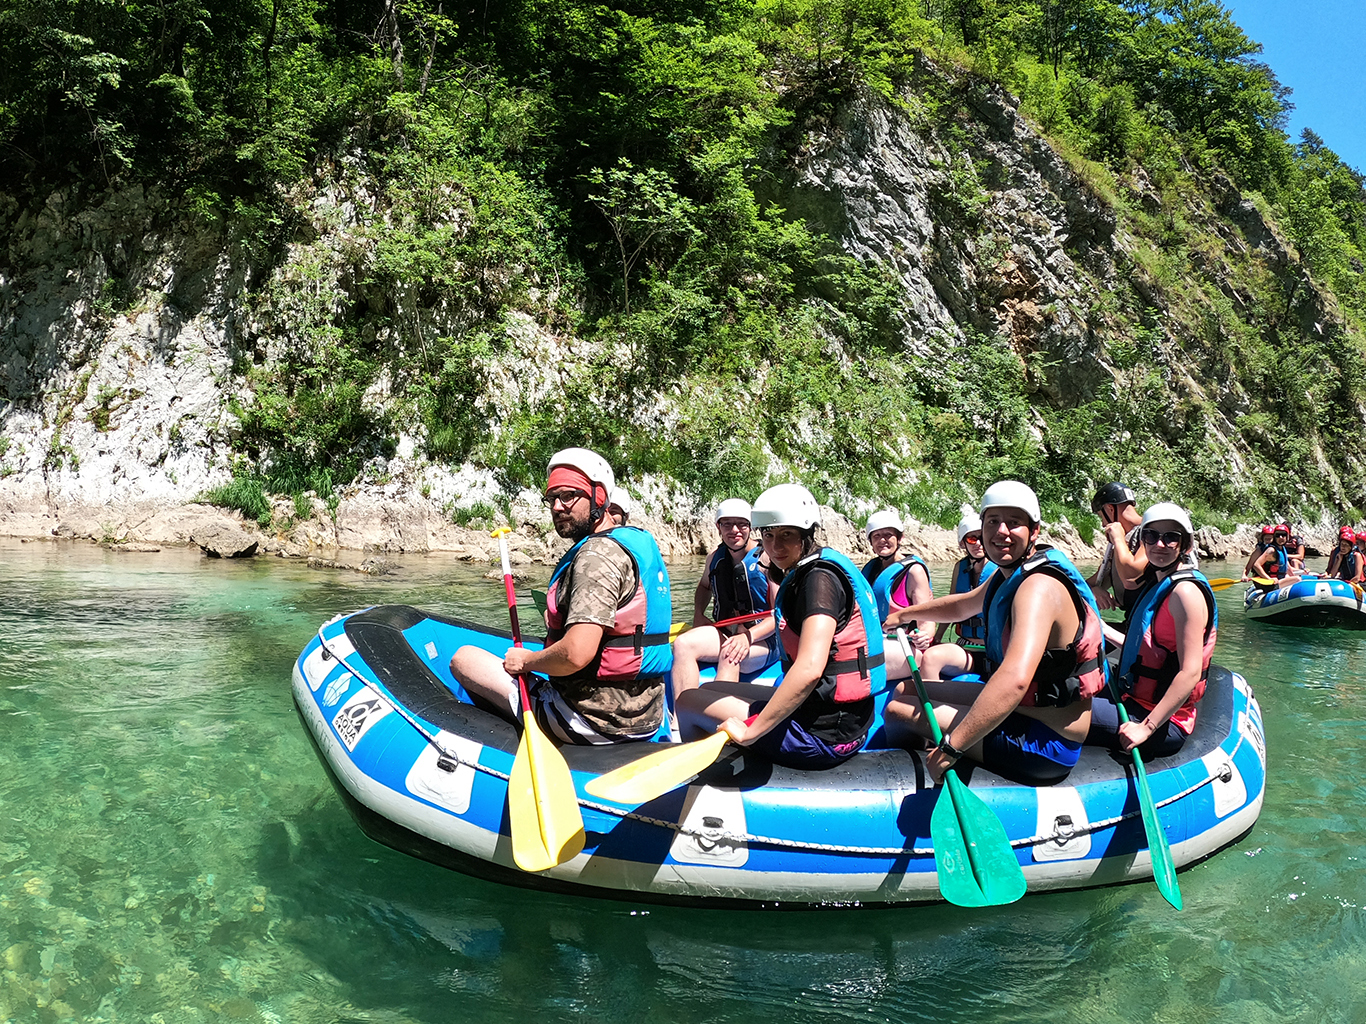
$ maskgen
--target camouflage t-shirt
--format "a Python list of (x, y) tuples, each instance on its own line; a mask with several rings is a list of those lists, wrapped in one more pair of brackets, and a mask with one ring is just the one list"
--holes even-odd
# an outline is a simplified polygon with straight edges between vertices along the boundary
[[(638, 584), (633, 558), (620, 544), (606, 536), (593, 536), (585, 541), (558, 581), (559, 606), (563, 609), (565, 629), (579, 622), (609, 627), (614, 626), (617, 610), (629, 602)], [(569, 703), (605, 737), (639, 736), (657, 729), (662, 719), (664, 704), (663, 677), (655, 676), (618, 684), (605, 684), (597, 679), (597, 658), (586, 668), (569, 676), (552, 677), (552, 682)]]

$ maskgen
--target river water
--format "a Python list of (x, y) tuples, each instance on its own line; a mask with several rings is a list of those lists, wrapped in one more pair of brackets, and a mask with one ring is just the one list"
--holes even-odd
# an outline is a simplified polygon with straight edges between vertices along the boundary
[[(1271, 771), (1264, 811), (1250, 837), (1180, 876), (1186, 911), (1172, 911), (1151, 883), (1027, 898), (1012, 907), (971, 911), (945, 906), (856, 911), (740, 912), (657, 908), (532, 893), (466, 878), (376, 846), (358, 831), (330, 787), (290, 706), (290, 664), (323, 619), (367, 604), (402, 602), (502, 625), (502, 584), (443, 557), (401, 559), (396, 572), (376, 579), (270, 559), (227, 563), (184, 550), (132, 555), (83, 545), (0, 543), (0, 793), (0, 1021), (256, 1022), (746, 1021), (1201, 1022), (1359, 1022), (1366, 1019), (1363, 852), (1366, 847), (1366, 687), (1360, 670), (1366, 633), (1281, 628), (1243, 622), (1239, 588), (1222, 592), (1219, 660), (1248, 677), (1264, 709)], [(675, 568), (676, 604), (687, 606), (698, 566)], [(1209, 575), (1236, 575), (1239, 566), (1213, 564)]]

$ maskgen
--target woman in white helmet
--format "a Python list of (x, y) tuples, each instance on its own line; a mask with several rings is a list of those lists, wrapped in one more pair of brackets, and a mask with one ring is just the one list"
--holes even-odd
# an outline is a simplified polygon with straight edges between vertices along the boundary
[[(920, 555), (911, 550), (902, 555), (900, 548), (904, 527), (900, 517), (894, 510), (884, 510), (871, 515), (864, 530), (875, 555), (863, 568), (862, 573), (872, 587), (881, 619), (891, 611), (932, 600), (933, 592), (928, 565)], [(931, 635), (912, 633), (912, 640), (919, 651), (928, 648), (933, 643)], [(905, 662), (897, 649), (888, 652), (889, 666), (895, 676), (895, 666)]]
[(1120, 723), (1116, 705), (1105, 695), (1094, 699), (1088, 742), (1126, 753), (1137, 746), (1145, 760), (1177, 754), (1193, 729), (1217, 637), (1217, 606), (1207, 578), (1188, 564), (1194, 533), (1188, 513), (1175, 503), (1163, 502), (1151, 506), (1144, 514), (1138, 530), (1148, 560), (1139, 593), (1133, 604), (1117, 671), (1129, 722)]
[(720, 503), (714, 515), (720, 543), (710, 556), (695, 593), (693, 627), (679, 636), (674, 645), (674, 663), (671, 676), (674, 695), (698, 686), (701, 663), (715, 664), (717, 681), (738, 681), (742, 675), (760, 672), (777, 659), (772, 615), (718, 628), (711, 624), (741, 615), (770, 610), (777, 587), (766, 574), (767, 563), (752, 543), (751, 506), (743, 499), (729, 498)]
[(785, 484), (768, 489), (757, 500), (751, 513), (752, 524), (763, 532), (765, 550), (772, 561), (774, 577), (782, 581), (774, 601), (785, 676), (776, 688), (733, 682), (718, 682), (683, 692), (676, 703), (684, 740), (723, 728), (735, 743), (751, 748), (778, 763), (804, 769), (823, 769), (840, 763), (862, 748), (874, 716), (873, 694), (885, 688), (882, 642), (870, 589), (856, 566), (845, 556), (816, 542), (819, 508), (811, 493), (799, 485)]
[(865, 578), (871, 586), (879, 575), (890, 566), (900, 563), (899, 550), (904, 533), (904, 525), (898, 513), (888, 508), (872, 514), (866, 522), (865, 533), (874, 557), (865, 564), (862, 571)]
[[(929, 691), (944, 740), (926, 757), (926, 768), (936, 781), (963, 756), (979, 762), (997, 775), (1025, 784), (1049, 785), (1065, 779), (1077, 761), (1090, 725), (1092, 698), (1104, 688), (1107, 670), (1099, 612), (1089, 586), (1069, 559), (1054, 548), (1035, 551), (1041, 529), (1039, 502), (1032, 489), (1019, 481), (1002, 481), (989, 488), (980, 502), (984, 549), (998, 570), (971, 592), (947, 596), (889, 617), (890, 626), (907, 619), (956, 622), (981, 614), (986, 625), (985, 672), (970, 683), (956, 680), (930, 684)], [(888, 737), (899, 743), (920, 742), (934, 735), (915, 692), (903, 684), (885, 710)], [(969, 669), (966, 651), (946, 643), (930, 650), (925, 668), (937, 678), (958, 676)]]
[(633, 510), (633, 504), (629, 495), (623, 488), (614, 487), (609, 497), (608, 508), (608, 514), (616, 526), (624, 526), (628, 524), (629, 517)]

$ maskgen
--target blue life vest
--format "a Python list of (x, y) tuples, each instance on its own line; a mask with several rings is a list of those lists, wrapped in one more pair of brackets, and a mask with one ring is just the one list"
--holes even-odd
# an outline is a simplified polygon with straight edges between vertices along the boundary
[(1278, 579), (1283, 578), (1288, 575), (1289, 569), (1289, 564), (1288, 555), (1284, 547), (1277, 547), (1273, 544), (1271, 549), (1275, 552), (1277, 560), (1276, 565), (1274, 569), (1268, 568), (1268, 571), (1272, 578)]
[[(1177, 584), (1187, 580), (1197, 583), (1205, 597), (1209, 616), (1204, 637), (1207, 645), (1218, 631), (1218, 609), (1212, 588), (1204, 574), (1195, 569), (1182, 569), (1146, 587), (1134, 605), (1116, 671), (1119, 684), (1126, 693), (1134, 691), (1144, 679), (1152, 681), (1142, 686), (1144, 697), (1154, 704), (1161, 699), (1179, 669), (1174, 652), (1166, 652), (1162, 658), (1153, 650), (1152, 633), (1154, 619)], [(1207, 650), (1201, 680), (1208, 674), (1209, 651)], [(1154, 661), (1146, 666), (1143, 661)]]
[[(615, 626), (606, 627), (597, 659), (599, 677), (607, 681), (631, 677), (648, 678), (665, 674), (672, 668), (673, 649), (670, 640), (673, 613), (669, 577), (657, 543), (650, 533), (637, 527), (622, 526), (585, 537), (572, 546), (556, 565), (547, 589), (548, 599), (557, 594), (558, 581), (586, 541), (595, 537), (608, 537), (631, 555), (637, 578), (636, 590), (626, 604), (618, 609)], [(548, 644), (557, 640), (557, 624), (552, 624), (553, 603), (547, 614)]]
[(1046, 666), (1054, 652), (1046, 652), (1020, 706), (1066, 706), (1080, 699), (1092, 697), (1103, 689), (1108, 679), (1108, 664), (1104, 655), (1104, 642), (1099, 610), (1092, 592), (1085, 579), (1066, 555), (1053, 547), (1032, 554), (1007, 575), (999, 566), (989, 580), (984, 596), (983, 612), (986, 624), (985, 653), (988, 677), (998, 669), (1004, 660), (1006, 631), (1009, 625), (1011, 607), (1018, 589), (1027, 577), (1037, 572), (1044, 572), (1062, 581), (1070, 592), (1079, 620), (1077, 637), (1069, 647), (1075, 654), (1075, 665)]
[[(953, 574), (950, 594), (967, 593), (974, 589), (995, 572), (997, 566), (986, 560), (981, 574), (975, 582), (972, 579), (971, 558), (964, 557), (956, 563)], [(960, 638), (980, 642), (986, 638), (985, 620), (980, 614), (956, 624), (955, 628)]]
[(876, 603), (879, 623), (885, 621), (890, 610), (891, 598), (901, 585), (908, 570), (914, 565), (921, 566), (929, 579), (929, 571), (927, 563), (918, 555), (912, 553), (905, 556), (905, 561), (893, 564), (881, 572), (873, 582), (871, 592)]
[[(730, 559), (729, 551), (723, 543), (712, 555), (708, 562), (707, 573), (713, 596), (713, 621), (720, 621), (750, 612), (764, 611), (768, 608), (768, 593), (769, 581), (766, 571), (759, 561), (761, 551), (757, 548), (748, 552), (738, 567)], [(737, 568), (742, 569), (746, 582), (745, 590), (735, 586), (738, 575)], [(729, 578), (723, 588), (719, 579), (724, 568), (730, 568)]]

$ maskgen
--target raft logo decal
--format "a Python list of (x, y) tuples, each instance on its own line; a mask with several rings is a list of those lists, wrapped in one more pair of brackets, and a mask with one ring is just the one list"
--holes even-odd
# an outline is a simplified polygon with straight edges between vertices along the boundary
[(333, 718), (331, 724), (347, 750), (353, 752), (361, 739), (372, 727), (392, 710), (389, 704), (377, 696), (369, 687), (365, 686), (345, 702)]
[(337, 703), (350, 686), (353, 677), (349, 672), (343, 674), (329, 684), (324, 692), (323, 701), (324, 706), (331, 707)]

